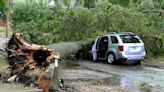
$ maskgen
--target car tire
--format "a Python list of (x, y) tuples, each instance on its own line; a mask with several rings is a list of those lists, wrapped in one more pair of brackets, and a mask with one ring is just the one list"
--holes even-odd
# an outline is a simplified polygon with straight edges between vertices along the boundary
[(109, 53), (107, 57), (107, 62), (110, 64), (114, 64), (116, 60), (115, 57), (116, 56), (112, 53)]

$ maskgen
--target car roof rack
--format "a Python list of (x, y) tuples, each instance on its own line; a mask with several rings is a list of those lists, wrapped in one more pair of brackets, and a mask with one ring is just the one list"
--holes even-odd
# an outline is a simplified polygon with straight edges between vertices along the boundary
[(115, 32), (109, 32), (109, 34), (118, 34)]
[(121, 32), (118, 34), (134, 34), (131, 32)]

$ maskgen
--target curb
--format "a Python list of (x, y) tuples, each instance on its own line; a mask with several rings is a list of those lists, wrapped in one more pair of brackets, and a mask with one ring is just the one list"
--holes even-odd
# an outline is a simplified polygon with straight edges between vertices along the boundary
[(144, 66), (152, 67), (156, 68), (160, 68), (164, 69), (164, 64), (156, 63), (157, 64), (147, 63), (143, 63)]

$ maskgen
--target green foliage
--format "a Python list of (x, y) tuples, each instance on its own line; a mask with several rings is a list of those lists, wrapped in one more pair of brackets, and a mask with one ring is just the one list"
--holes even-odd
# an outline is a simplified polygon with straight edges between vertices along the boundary
[(154, 6), (158, 8), (164, 9), (164, 0), (153, 0)]
[(23, 2), (20, 2), (14, 3), (12, 17), (12, 22), (13, 26), (15, 26), (19, 25), (19, 23), (34, 21), (37, 22), (38, 26), (42, 27), (44, 21), (47, 20), (48, 14), (50, 14), (51, 13), (49, 9), (46, 7), (46, 3), (42, 2), (44, 1), (36, 2), (35, 0), (31, 1), (27, 0)]
[[(43, 1), (35, 2), (35, 0), (32, 0), (33, 2), (28, 1), (24, 2), (14, 3), (13, 9), (12, 20), (13, 27), (17, 32), (21, 32), (28, 41), (33, 43), (42, 44), (50, 44), (55, 42), (64, 41), (69, 41), (84, 40), (96, 37), (103, 34), (107, 34), (109, 32), (133, 32), (141, 36), (152, 36), (159, 37), (163, 40), (164, 25), (163, 6), (163, 0), (106, 0), (102, 1), (92, 0), (77, 0), (75, 7), (74, 9), (69, 6), (70, 0), (64, 0), (64, 4), (68, 7), (62, 8), (58, 0), (53, 0), (56, 1), (54, 9), (48, 9)], [(149, 53), (156, 53), (156, 48), (154, 43), (149, 43)], [(79, 7), (76, 6), (81, 4), (81, 6)], [(157, 10), (158, 11), (154, 11), (154, 9)]]
[(7, 6), (6, 2), (4, 1), (6, 0), (0, 0), (0, 11), (1, 13), (4, 12), (4, 11)]
[(94, 8), (95, 6), (95, 2), (98, 0), (84, 0), (84, 7), (90, 8)]
[[(163, 43), (161, 38), (153, 36), (143, 36), (145, 37), (141, 37), (144, 42), (147, 53), (149, 56), (157, 55), (161, 53), (163, 53), (163, 48), (162, 47)], [(153, 43), (152, 44), (152, 42), (153, 42)]]
[(5, 13), (8, 9), (8, 4), (7, 6), (6, 0), (0, 0), (0, 17), (1, 19), (5, 19)]
[(130, 1), (134, 1), (132, 0), (107, 0), (111, 3), (114, 4), (118, 4), (122, 6), (128, 6)]
[(31, 1), (27, 0), (23, 2), (15, 2), (12, 11), (13, 11), (12, 16), (12, 28), (17, 32), (18, 32), (22, 33), (26, 40), (33, 43), (42, 44), (48, 44), (53, 42), (49, 39), (52, 36), (45, 36), (44, 33), (47, 32), (52, 31), (50, 30), (49, 30), (52, 25), (52, 22), (54, 21), (49, 21), (48, 19), (52, 13), (53, 12), (49, 10), (51, 9), (48, 9), (45, 2), (41, 0), (42, 1), (37, 2), (37, 0), (33, 0)]
[(135, 7), (139, 7), (143, 9), (152, 9), (157, 8), (161, 9), (164, 8), (164, 0), (108, 0), (110, 3), (119, 5), (125, 7), (131, 7), (131, 8)]
[[(57, 30), (57, 33), (63, 34), (60, 36), (62, 36), (60, 40), (66, 41), (73, 40), (79, 40), (83, 39), (88, 38), (89, 34), (87, 33), (91, 30), (89, 30), (91, 26), (92, 17), (91, 16), (90, 17), (91, 13), (87, 8), (85, 10), (85, 8), (83, 9), (65, 9), (63, 10), (65, 14), (63, 14), (59, 17), (57, 17), (55, 24), (56, 26), (54, 30)], [(73, 35), (75, 37), (70, 37)]]

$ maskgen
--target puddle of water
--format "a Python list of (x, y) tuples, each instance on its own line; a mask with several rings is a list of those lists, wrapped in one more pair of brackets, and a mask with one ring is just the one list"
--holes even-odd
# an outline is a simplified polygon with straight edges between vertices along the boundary
[(73, 81), (78, 83), (81, 82), (85, 82), (89, 84), (90, 85), (96, 85), (94, 86), (98, 85), (114, 87), (119, 87), (120, 89), (131, 90), (133, 91), (131, 92), (160, 92), (161, 88), (160, 90), (161, 87), (160, 86), (156, 86), (152, 84), (149, 84), (145, 82), (141, 82), (139, 81), (137, 82), (132, 79), (129, 79), (131, 78), (127, 75), (128, 76), (116, 76), (112, 75), (114, 76), (107, 78), (96, 78), (98, 79), (94, 78), (96, 79), (86, 78), (73, 79), (69, 80), (71, 79), (67, 79), (64, 81), (71, 82)]

